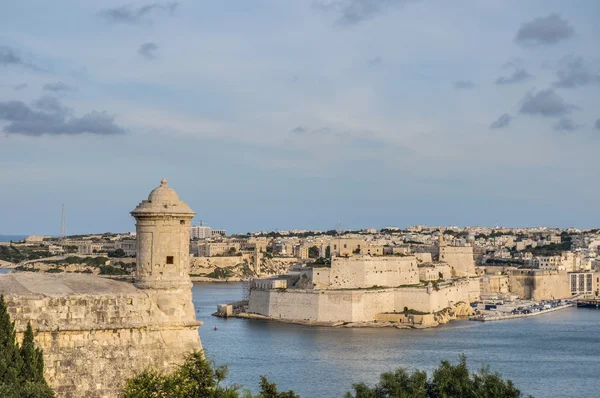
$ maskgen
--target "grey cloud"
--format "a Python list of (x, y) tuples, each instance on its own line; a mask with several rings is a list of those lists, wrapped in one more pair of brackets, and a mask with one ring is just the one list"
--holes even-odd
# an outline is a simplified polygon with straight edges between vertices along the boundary
[(0, 65), (9, 66), (17, 66), (26, 68), (38, 71), (42, 69), (30, 63), (26, 62), (13, 50), (7, 47), (0, 46)]
[(569, 113), (574, 109), (578, 109), (575, 106), (565, 103), (564, 99), (557, 94), (551, 88), (546, 90), (540, 90), (538, 93), (532, 92), (527, 93), (523, 101), (519, 112), (524, 114), (539, 115), (546, 117), (552, 117), (563, 116)]
[(67, 115), (71, 113), (68, 107), (63, 106), (61, 102), (55, 97), (49, 96), (43, 96), (33, 102), (33, 106), (38, 109), (49, 113), (54, 114)]
[(22, 90), (28, 87), (28, 84), (26, 83), (20, 83), (13, 86), (14, 91), (15, 90)]
[(574, 30), (565, 19), (562, 19), (558, 14), (554, 13), (542, 18), (537, 18), (532, 21), (523, 24), (518, 31), (514, 41), (522, 45), (550, 45), (555, 44), (562, 40), (567, 39), (574, 35)]
[(166, 12), (171, 16), (180, 3), (178, 2), (155, 2), (143, 6), (135, 7), (133, 5), (129, 5), (108, 9), (100, 12), (100, 15), (112, 22), (119, 23), (126, 23), (133, 24), (140, 23), (154, 11), (161, 11)]
[(497, 120), (493, 122), (490, 126), (491, 129), (498, 129), (508, 127), (512, 119), (512, 117), (508, 114), (502, 114)]
[(3, 129), (7, 134), (18, 134), (30, 136), (40, 136), (44, 134), (55, 135), (73, 135), (86, 133), (102, 135), (124, 134), (126, 130), (114, 123), (114, 115), (110, 115), (104, 112), (93, 111), (79, 118), (71, 116), (71, 111), (60, 103), (58, 99), (46, 96), (37, 100), (30, 106), (21, 101), (10, 101), (0, 102), (0, 119), (9, 122)]
[(382, 64), (383, 61), (381, 57), (379, 55), (368, 60), (368, 64), (373, 67)]
[(149, 60), (156, 58), (158, 49), (158, 45), (156, 43), (152, 42), (146, 42), (148, 43), (143, 43), (138, 50), (138, 53), (145, 58)]
[(517, 83), (525, 81), (531, 79), (532, 77), (525, 69), (521, 68), (516, 68), (511, 75), (498, 77), (495, 82), (498, 85), (503, 85)]
[(595, 128), (600, 130), (600, 118), (596, 120), (595, 124)]
[(307, 132), (307, 129), (305, 127), (299, 126), (293, 129), (292, 128), (292, 132), (298, 134), (302, 134)]
[(460, 81), (455, 81), (453, 84), (454, 88), (459, 89), (471, 89), (477, 86), (471, 81), (467, 80), (458, 80)]
[(59, 82), (46, 84), (43, 86), (43, 90), (47, 91), (56, 92), (62, 92), (69, 91), (73, 90), (73, 87), (69, 86), (61, 81), (57, 81)]
[(394, 7), (399, 7), (414, 0), (327, 0), (320, 0), (313, 3), (318, 8), (327, 11), (332, 11), (339, 14), (338, 22), (343, 25), (354, 25), (383, 13), (387, 10)]
[(580, 125), (576, 124), (573, 120), (569, 118), (563, 117), (553, 126), (554, 131), (567, 132), (571, 132), (576, 130), (581, 127)]
[(597, 69), (594, 71), (592, 66), (585, 63), (582, 57), (568, 57), (563, 59), (557, 73), (558, 80), (553, 85), (560, 88), (575, 88), (578, 86), (584, 86), (594, 84), (600, 84), (600, 71)]

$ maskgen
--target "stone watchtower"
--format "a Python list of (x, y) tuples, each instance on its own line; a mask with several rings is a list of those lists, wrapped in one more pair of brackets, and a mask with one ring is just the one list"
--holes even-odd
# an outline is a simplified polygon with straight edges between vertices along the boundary
[(151, 292), (156, 298), (159, 308), (168, 316), (177, 315), (187, 315), (195, 317), (191, 297), (191, 290), (192, 284), (189, 277), (189, 252), (190, 230), (191, 220), (196, 214), (187, 204), (180, 200), (176, 192), (167, 185), (167, 181), (162, 179), (160, 186), (151, 191), (147, 200), (143, 200), (130, 214), (136, 219), (137, 249), (137, 265), (134, 283), (136, 287)]
[(147, 200), (142, 201), (130, 214), (136, 219), (137, 249), (137, 266), (135, 278), (135, 286), (142, 289), (167, 289), (190, 288), (191, 284), (189, 277), (189, 244), (191, 219), (196, 215), (187, 204), (180, 200), (176, 192), (167, 185), (167, 181), (163, 179), (160, 186), (151, 191)]

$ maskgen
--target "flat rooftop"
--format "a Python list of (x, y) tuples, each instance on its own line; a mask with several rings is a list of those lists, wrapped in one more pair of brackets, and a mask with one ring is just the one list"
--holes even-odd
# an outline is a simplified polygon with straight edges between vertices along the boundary
[(53, 296), (90, 295), (121, 294), (130, 294), (141, 293), (132, 283), (113, 280), (87, 274), (70, 273), (52, 274), (44, 273), (40, 274), (28, 272), (13, 272), (8, 274), (0, 275), (0, 295), (30, 295)]

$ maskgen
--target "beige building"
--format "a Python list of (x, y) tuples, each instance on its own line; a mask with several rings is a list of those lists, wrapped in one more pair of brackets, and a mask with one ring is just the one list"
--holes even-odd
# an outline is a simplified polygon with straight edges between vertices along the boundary
[(375, 245), (364, 239), (350, 238), (332, 238), (330, 242), (330, 250), (331, 256), (339, 256), (346, 257), (358, 254), (366, 254), (374, 256), (382, 256), (384, 253), (384, 246), (380, 245)]
[(199, 257), (208, 257), (221, 256), (234, 255), (240, 251), (240, 243), (236, 242), (226, 242), (193, 242), (191, 246), (192, 248), (192, 253)]
[(443, 238), (443, 234), (439, 234), (438, 248), (439, 252), (439, 261), (448, 263), (453, 271), (455, 276), (475, 276), (475, 264), (473, 250), (473, 246), (450, 246), (445, 243)]

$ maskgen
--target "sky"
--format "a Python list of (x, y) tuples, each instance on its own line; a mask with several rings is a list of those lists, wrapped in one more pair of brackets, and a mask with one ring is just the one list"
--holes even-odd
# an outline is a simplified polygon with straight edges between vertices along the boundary
[(600, 55), (598, 51), (600, 3), (596, 0), (463, 1), (429, 0), (264, 0), (124, 1), (4, 1), (0, 15), (0, 234), (59, 234), (62, 203), (66, 206), (67, 234), (136, 230), (130, 212), (164, 178), (197, 213), (193, 221), (231, 232), (298, 229), (353, 229), (411, 225), (600, 227), (600, 168)]

